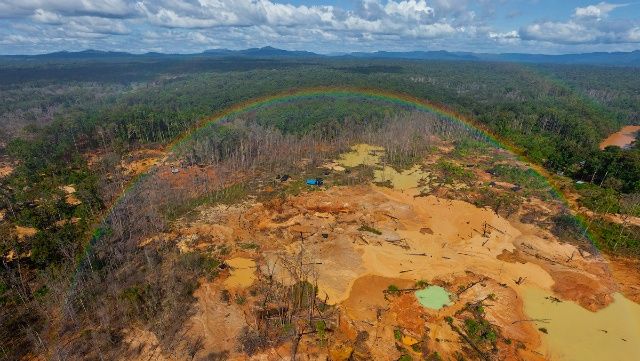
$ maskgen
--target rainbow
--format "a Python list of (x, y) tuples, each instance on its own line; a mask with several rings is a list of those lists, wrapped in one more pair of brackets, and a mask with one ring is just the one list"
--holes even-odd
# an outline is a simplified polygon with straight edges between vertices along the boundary
[[(458, 123), (470, 130), (479, 132), (488, 142), (515, 155), (518, 160), (525, 162), (534, 170), (537, 176), (543, 178), (549, 185), (555, 198), (561, 200), (568, 209), (573, 209), (572, 205), (562, 191), (555, 177), (545, 169), (531, 161), (527, 156), (525, 151), (508, 140), (493, 133), (487, 127), (460, 113), (441, 104), (419, 98), (403, 93), (371, 88), (345, 87), (314, 87), (290, 90), (247, 100), (222, 110), (208, 117), (203, 118), (177, 137), (167, 145), (163, 151), (166, 158), (179, 146), (210, 125), (223, 122), (250, 111), (290, 102), (321, 97), (342, 98), (359, 98), (383, 102), (435, 114), (448, 121)], [(96, 227), (90, 240), (84, 249), (82, 257), (87, 257), (92, 247), (105, 233), (104, 222), (114, 209), (127, 194), (132, 189), (149, 173), (154, 164), (150, 164), (137, 176), (128, 182), (119, 196), (105, 211), (99, 219), (100, 225)], [(576, 220), (584, 231), (584, 235), (590, 240), (595, 250), (595, 244), (593, 238), (588, 231), (589, 228), (584, 219), (576, 213)]]

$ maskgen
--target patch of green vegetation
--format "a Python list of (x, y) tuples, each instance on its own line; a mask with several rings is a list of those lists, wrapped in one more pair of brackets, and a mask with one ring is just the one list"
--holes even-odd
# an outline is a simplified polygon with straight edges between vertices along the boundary
[(453, 152), (454, 155), (460, 157), (466, 157), (477, 153), (486, 150), (489, 146), (486, 142), (479, 140), (473, 139), (470, 137), (463, 137), (455, 141), (455, 148)]
[(386, 180), (384, 181), (378, 181), (374, 182), (374, 184), (381, 187), (385, 187), (388, 188), (393, 189), (393, 185), (391, 181), (392, 180)]
[(333, 135), (340, 129), (340, 121), (347, 118), (354, 124), (362, 124), (367, 123), (379, 126), (382, 119), (390, 114), (401, 112), (399, 108), (386, 103), (373, 100), (364, 100), (356, 102), (346, 99), (335, 99), (327, 97), (318, 99), (310, 99), (288, 103), (279, 106), (259, 109), (256, 113), (255, 120), (259, 125), (274, 127), (285, 133), (302, 134), (317, 133), (325, 137)]
[(400, 289), (395, 285), (392, 284), (388, 286), (386, 291), (387, 291), (388, 294), (394, 294), (394, 295), (399, 293), (400, 291)]
[(316, 297), (318, 289), (314, 285), (309, 282), (305, 281), (301, 281), (292, 285), (289, 289), (289, 297), (295, 305), (304, 305), (309, 304), (310, 300)]
[(607, 250), (616, 252), (621, 251), (624, 253), (640, 254), (640, 241), (639, 227), (627, 224), (625, 221), (628, 217), (640, 217), (640, 193), (622, 194), (611, 188), (605, 188), (591, 184), (581, 184), (575, 186), (580, 196), (579, 203), (598, 214), (617, 213), (621, 214), (620, 218), (623, 224), (609, 222), (601, 218), (589, 222), (594, 226), (590, 227), (591, 235), (594, 235), (599, 246)]
[(387, 152), (382, 159), (383, 163), (390, 166), (399, 172), (409, 169), (415, 165), (421, 162), (423, 158), (422, 152), (418, 153), (408, 154), (402, 154), (397, 152), (390, 154)]
[(399, 329), (394, 329), (394, 336), (395, 340), (400, 341), (402, 340), (403, 334), (401, 330)]
[(338, 186), (352, 186), (361, 184), (365, 184), (369, 182), (374, 179), (374, 171), (373, 167), (361, 165), (357, 166), (358, 167), (349, 168), (345, 171), (341, 172), (333, 172), (331, 175), (331, 184)]
[(315, 324), (315, 328), (316, 334), (320, 341), (320, 344), (324, 344), (326, 340), (326, 322), (323, 320), (317, 320)]
[(127, 310), (127, 314), (134, 319), (149, 320), (159, 310), (158, 303), (160, 301), (157, 290), (149, 284), (137, 284), (123, 289), (119, 296), (120, 300), (124, 301)]
[(509, 216), (518, 210), (522, 202), (522, 199), (512, 192), (497, 192), (489, 187), (484, 187), (478, 192), (479, 196), (472, 202), (479, 207), (488, 207), (498, 214)]
[(137, 285), (136, 286), (132, 286), (127, 288), (123, 290), (121, 294), (121, 298), (128, 301), (133, 304), (137, 304), (141, 303), (144, 296), (145, 288)]
[(569, 212), (563, 212), (551, 218), (552, 223), (551, 232), (560, 239), (566, 242), (583, 242), (587, 241), (585, 237), (585, 230), (578, 218)]
[(588, 182), (600, 185), (605, 188), (609, 188), (621, 193), (630, 194), (640, 192), (640, 142), (635, 142), (633, 146), (629, 149), (622, 149), (618, 147), (607, 147), (604, 151), (597, 150), (593, 150), (583, 155), (583, 160), (574, 172), (572, 172), (575, 178)]
[(619, 198), (619, 193), (613, 189), (609, 188), (605, 188), (589, 183), (585, 183), (583, 184), (576, 184), (576, 189), (580, 196), (579, 200), (580, 204), (597, 213), (619, 213), (621, 209)]
[(436, 164), (437, 168), (441, 173), (443, 177), (443, 183), (450, 184), (454, 183), (454, 181), (467, 182), (473, 180), (474, 176), (473, 172), (459, 165), (452, 162), (440, 159)]
[(301, 179), (296, 179), (288, 183), (285, 189), (286, 194), (294, 196), (300, 195), (303, 191), (307, 190), (306, 184), (305, 180)]
[(244, 200), (249, 193), (249, 190), (246, 184), (242, 183), (237, 183), (221, 190), (217, 190), (204, 196), (190, 199), (183, 203), (171, 205), (165, 209), (165, 214), (169, 220), (175, 220), (185, 215), (194, 209), (202, 205), (209, 204), (223, 204), (227, 205), (236, 204)]
[(497, 339), (497, 335), (495, 331), (487, 320), (483, 319), (479, 319), (467, 318), (464, 322), (466, 334), (472, 339), (476, 341), (489, 342), (495, 342)]
[(381, 231), (365, 224), (363, 224), (357, 229), (360, 231), (372, 233), (377, 235), (381, 235), (382, 233)]
[(498, 164), (492, 168), (489, 172), (502, 180), (513, 184), (529, 191), (549, 190), (549, 185), (546, 179), (531, 168), (524, 168), (507, 164)]
[(407, 354), (403, 354), (398, 360), (399, 361), (411, 361), (412, 359), (412, 357), (411, 356)]
[(240, 305), (244, 305), (246, 302), (246, 297), (242, 295), (238, 294), (235, 299), (236, 304)]
[(242, 249), (249, 250), (256, 250), (260, 248), (260, 247), (258, 244), (251, 242), (247, 243), (239, 243), (239, 247)]
[(187, 269), (191, 270), (197, 274), (208, 277), (210, 279), (215, 278), (219, 274), (222, 261), (212, 256), (198, 252), (190, 252), (181, 255), (180, 260), (181, 264)]
[(418, 288), (424, 288), (430, 285), (429, 284), (426, 280), (418, 280), (417, 282), (416, 280), (415, 287)]
[(49, 288), (45, 285), (44, 285), (39, 288), (33, 293), (33, 296), (38, 299), (41, 299), (49, 293)]
[(598, 248), (619, 254), (640, 256), (640, 227), (628, 224), (620, 224), (612, 222), (600, 218), (591, 220), (589, 231), (596, 241)]

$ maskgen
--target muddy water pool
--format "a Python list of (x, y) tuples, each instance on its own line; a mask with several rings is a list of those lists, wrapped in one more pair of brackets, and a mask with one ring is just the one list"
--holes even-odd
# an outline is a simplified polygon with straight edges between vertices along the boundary
[(626, 126), (622, 128), (617, 132), (613, 133), (600, 143), (600, 150), (612, 145), (617, 146), (623, 148), (629, 147), (633, 142), (637, 138), (640, 131), (640, 124), (635, 126)]
[(546, 334), (541, 332), (543, 344), (540, 351), (551, 359), (556, 360), (574, 360), (578, 361), (601, 360), (640, 360), (640, 305), (629, 300), (619, 293), (613, 294), (614, 302), (605, 308), (597, 312), (592, 312), (583, 308), (574, 302), (566, 301), (558, 302), (553, 300), (550, 293), (536, 288), (526, 288), (523, 293), (525, 313), (530, 319), (541, 320), (535, 322), (537, 328), (546, 330)]

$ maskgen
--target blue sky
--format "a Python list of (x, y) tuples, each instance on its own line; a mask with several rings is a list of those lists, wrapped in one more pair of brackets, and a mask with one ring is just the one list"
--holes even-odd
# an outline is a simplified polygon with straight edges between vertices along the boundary
[(150, 51), (187, 53), (216, 48), (242, 49), (269, 45), (290, 50), (308, 50), (322, 53), (386, 50), (390, 51), (435, 50), (490, 52), (569, 53), (597, 51), (628, 51), (640, 49), (640, 2), (622, 2), (535, 0), (312, 0), (0, 0), (0, 54), (28, 54), (67, 50), (73, 51), (87, 49), (127, 51), (137, 53)]

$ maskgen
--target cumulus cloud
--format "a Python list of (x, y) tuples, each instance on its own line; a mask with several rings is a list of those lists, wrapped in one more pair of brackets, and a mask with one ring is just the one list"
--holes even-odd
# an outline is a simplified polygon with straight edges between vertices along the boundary
[(525, 40), (542, 41), (561, 44), (601, 44), (634, 43), (640, 42), (634, 29), (637, 29), (638, 19), (634, 21), (627, 21), (611, 20), (608, 14), (617, 8), (627, 6), (627, 4), (614, 4), (602, 2), (598, 4), (575, 8), (571, 18), (564, 22), (554, 21), (544, 21), (531, 24), (520, 29), (519, 34), (520, 38)]
[(579, 18), (594, 18), (599, 19), (607, 16), (609, 12), (610, 12), (617, 8), (626, 6), (628, 4), (612, 4), (604, 2), (595, 5), (591, 5), (584, 7), (579, 7), (575, 8), (574, 13), (574, 17)]
[(118, 20), (114, 19), (103, 18), (87, 16), (75, 17), (70, 21), (68, 22), (64, 28), (68, 33), (84, 36), (92, 36), (100, 34), (107, 35), (125, 35), (130, 33), (130, 31), (124, 23)]
[(21, 35), (12, 34), (5, 37), (0, 38), (0, 44), (5, 45), (26, 44), (34, 44), (38, 42), (38, 39), (33, 37), (28, 37)]
[(277, 3), (267, 0), (201, 0), (196, 3), (177, 1), (141, 1), (136, 4), (136, 9), (156, 25), (171, 28), (202, 28), (226, 26), (248, 26), (263, 25), (292, 26), (329, 24), (334, 20), (333, 7), (327, 6), (299, 6)]
[(17, 16), (30, 16), (39, 10), (44, 12), (60, 14), (68, 16), (95, 16), (102, 17), (121, 18), (135, 16), (134, 0), (2, 0), (0, 3), (0, 16), (8, 17)]
[(543, 22), (530, 25), (521, 30), (519, 35), (526, 40), (537, 40), (564, 43), (579, 43), (592, 42), (602, 35), (597, 29), (589, 29), (582, 25), (571, 21), (566, 23), (558, 22)]
[(399, 1), (401, 2), (390, 1), (384, 6), (385, 14), (402, 18), (413, 21), (420, 21), (423, 19), (431, 19), (434, 15), (434, 9), (428, 6), (426, 0), (410, 0), (408, 1)]
[(46, 10), (40, 9), (36, 9), (31, 17), (35, 22), (54, 25), (59, 25), (63, 23), (63, 19), (60, 15)]
[(489, 32), (488, 35), (489, 38), (499, 43), (504, 44), (513, 44), (519, 42), (520, 38), (520, 37), (517, 31), (513, 30), (512, 31), (504, 32)]
[(566, 21), (543, 20), (522, 25), (518, 31), (493, 25), (497, 7), (508, 4), (507, 0), (496, 1), (442, 0), (352, 0), (350, 8), (341, 4), (323, 5), (321, 1), (304, 0), (293, 4), (286, 0), (0, 0), (0, 37), (3, 41), (0, 52), (15, 51), (6, 44), (24, 44), (24, 49), (50, 49), (54, 47), (107, 47), (137, 51), (156, 50), (189, 52), (214, 46), (235, 48), (270, 45), (319, 51), (436, 49), (493, 51), (499, 47), (512, 51), (513, 47), (534, 44), (615, 44), (640, 42), (640, 25), (638, 19), (616, 20), (614, 9), (625, 5), (602, 2), (576, 8), (565, 14)]

